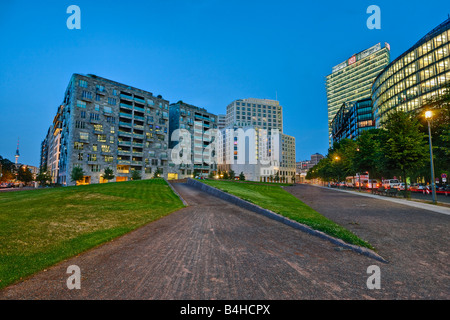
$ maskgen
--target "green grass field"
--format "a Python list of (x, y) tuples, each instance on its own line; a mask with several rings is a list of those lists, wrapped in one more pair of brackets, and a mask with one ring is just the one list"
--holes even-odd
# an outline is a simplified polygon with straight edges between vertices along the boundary
[(183, 207), (181, 200), (174, 193), (163, 179), (146, 180), (100, 184), (72, 187), (40, 189), (35, 190), (0, 193), (0, 288), (1, 288), (65, 259), (71, 257), (126, 233)]
[(312, 227), (313, 229), (321, 231), (327, 234), (343, 240), (347, 243), (369, 248), (374, 249), (371, 245), (348, 230), (329, 219), (323, 216), (286, 191), (276, 184), (265, 184), (237, 183), (232, 181), (214, 180), (202, 180), (202, 182), (239, 197), (245, 200), (282, 215), (290, 219)]

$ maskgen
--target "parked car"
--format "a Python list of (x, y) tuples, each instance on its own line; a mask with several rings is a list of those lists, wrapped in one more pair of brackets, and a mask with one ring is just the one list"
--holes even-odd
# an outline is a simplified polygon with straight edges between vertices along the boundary
[(382, 183), (383, 187), (387, 188), (385, 189), (396, 188), (400, 188), (400, 184), (401, 184), (399, 180), (397, 179), (385, 179), (387, 180), (383, 180)]
[(364, 188), (367, 189), (373, 189), (378, 188), (382, 185), (381, 184), (378, 180), (374, 179), (367, 179), (369, 180), (364, 180), (363, 185)]

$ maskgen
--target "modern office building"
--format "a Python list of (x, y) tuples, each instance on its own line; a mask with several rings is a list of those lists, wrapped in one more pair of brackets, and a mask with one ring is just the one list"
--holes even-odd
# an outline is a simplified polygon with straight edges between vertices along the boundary
[(332, 73), (326, 77), (326, 85), (328, 109), (329, 141), (331, 147), (332, 140), (332, 129), (331, 124), (336, 114), (340, 110), (344, 103), (354, 102), (371, 97), (372, 93), (372, 85), (374, 80), (381, 71), (389, 64), (390, 58), (390, 46), (386, 42), (384, 47), (379, 43), (363, 51), (353, 55), (348, 59), (332, 68)]
[(375, 128), (375, 123), (372, 108), (372, 100), (369, 98), (354, 102), (344, 103), (333, 119), (331, 124), (332, 130), (332, 142), (334, 143), (346, 138), (351, 139), (357, 138), (363, 131)]
[[(125, 181), (130, 179), (133, 171), (138, 171), (142, 178), (151, 178), (155, 173), (167, 178), (172, 174), (176, 174), (176, 169), (169, 167), (168, 143), (169, 103), (160, 96), (155, 97), (152, 93), (94, 75), (73, 74), (66, 90), (63, 103), (58, 109), (53, 126), (52, 140), (59, 141), (56, 145), (49, 140), (49, 134), (43, 144), (48, 151), (47, 162), (58, 163), (58, 182), (64, 185), (84, 184), (104, 182), (102, 175), (105, 169), (109, 168), (113, 170), (115, 177), (112, 181)], [(81, 167), (85, 175), (81, 182), (72, 181), (70, 177), (73, 167)]]
[(389, 64), (376, 78), (372, 87), (372, 95), (374, 114), (377, 127), (380, 127), (388, 114), (393, 111), (400, 110), (408, 112), (412, 111), (416, 111), (426, 105), (427, 101), (434, 96), (442, 94), (443, 90), (443, 85), (450, 82), (450, 58), (449, 54), (450, 22), (449, 18), (432, 30), (422, 38), (414, 45)]
[[(212, 143), (215, 137), (215, 129), (217, 129), (217, 115), (210, 113), (206, 109), (195, 106), (180, 101), (169, 106), (169, 111), (170, 117), (169, 128), (170, 137), (172, 137), (175, 130), (180, 129), (184, 129), (189, 131), (191, 139), (191, 156), (188, 162), (175, 165), (179, 168), (179, 178), (191, 177), (195, 174), (199, 176), (203, 176), (207, 177), (211, 172), (216, 171), (217, 167), (215, 156), (215, 149)], [(170, 139), (170, 148), (173, 148), (180, 142)]]
[(269, 178), (278, 175), (281, 181), (290, 182), (295, 173), (295, 138), (283, 133), (282, 108), (278, 101), (265, 99), (251, 99), (239, 99), (234, 101), (227, 106), (226, 127), (222, 131), (222, 142), (218, 155), (220, 159), (219, 170), (224, 171), (233, 170), (237, 176), (242, 172), (248, 181), (269, 181)]
[(282, 106), (280, 106), (279, 102), (275, 100), (250, 98), (248, 99), (239, 99), (234, 101), (227, 106), (226, 121), (226, 127), (234, 127), (232, 126), (245, 127), (252, 126), (263, 129), (278, 129), (281, 133), (283, 131)]
[(217, 129), (220, 130), (224, 129), (226, 126), (226, 115), (224, 114), (219, 114), (217, 117)]

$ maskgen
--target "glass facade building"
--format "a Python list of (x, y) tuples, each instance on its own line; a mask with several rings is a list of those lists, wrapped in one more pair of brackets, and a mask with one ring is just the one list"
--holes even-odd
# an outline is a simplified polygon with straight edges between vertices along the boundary
[(328, 110), (329, 142), (331, 147), (332, 139), (332, 128), (331, 124), (335, 116), (344, 103), (354, 102), (371, 97), (372, 84), (379, 73), (389, 64), (390, 58), (390, 46), (386, 42), (384, 47), (379, 43), (374, 46), (352, 56), (347, 60), (332, 68), (332, 73), (326, 77), (326, 83)]
[(338, 142), (344, 138), (354, 139), (360, 135), (364, 130), (375, 129), (375, 123), (372, 108), (372, 102), (370, 98), (366, 98), (353, 103), (344, 103), (333, 119), (331, 126), (332, 130), (332, 142)]
[(436, 95), (442, 93), (442, 86), (446, 83), (450, 81), (450, 59), (449, 54), (450, 22), (450, 18), (431, 31), (421, 39), (412, 47), (393, 61), (378, 75), (373, 84), (372, 91), (372, 95), (374, 115), (377, 127), (380, 127), (388, 114), (393, 111), (400, 110), (408, 112), (419, 109), (425, 104), (427, 100)]

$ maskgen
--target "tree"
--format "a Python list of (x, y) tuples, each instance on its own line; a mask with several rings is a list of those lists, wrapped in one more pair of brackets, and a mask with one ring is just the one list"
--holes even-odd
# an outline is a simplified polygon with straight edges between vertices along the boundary
[[(381, 129), (373, 129), (364, 131), (357, 137), (356, 142), (357, 147), (355, 155), (353, 159), (353, 165), (354, 171), (360, 175), (365, 172), (368, 172), (369, 177), (381, 177), (383, 158), (381, 150)], [(361, 188), (361, 185), (358, 186)]]
[(1, 177), (0, 181), (4, 182), (12, 180), (15, 178), (14, 171), (14, 163), (7, 159), (0, 156), (1, 172)]
[(235, 172), (232, 170), (230, 170), (229, 175), (229, 179), (234, 180), (235, 178)]
[[(161, 173), (161, 172), (159, 168), (157, 168), (157, 169), (154, 173), (153, 178), (159, 178)], [(139, 177), (140, 180), (140, 174), (138, 171)], [(195, 175), (195, 169), (194, 171), (194, 177)], [(134, 173), (136, 170), (133, 171), (133, 172)]]
[[(439, 177), (441, 173), (450, 173), (450, 83), (448, 83), (442, 87), (444, 88), (442, 94), (433, 96), (424, 103), (423, 107), (417, 110), (416, 117), (422, 125), (421, 130), (428, 137), (428, 124), (424, 116), (424, 112), (428, 110), (432, 111), (433, 115), (431, 122), (431, 130), (433, 150), (436, 177)], [(421, 175), (429, 178), (429, 160), (428, 165), (422, 170)]]
[[(426, 135), (419, 130), (421, 126), (418, 119), (402, 111), (398, 111), (393, 113), (389, 114), (384, 125), (382, 149), (385, 161), (386, 168), (400, 172), (405, 183), (405, 191), (408, 190), (407, 179), (407, 175), (422, 167), (426, 161), (428, 155), (427, 150)], [(403, 197), (407, 197), (407, 192), (405, 192)]]
[(33, 179), (33, 178), (31, 170), (25, 166), (21, 166), (18, 171), (17, 180), (22, 181), (20, 182), (28, 183), (34, 180)]
[(241, 172), (239, 176), (239, 180), (244, 181), (245, 181), (245, 176), (243, 172)]
[(40, 171), (36, 178), (36, 180), (41, 186), (45, 186), (46, 185), (52, 181), (52, 177), (51, 177), (50, 173), (49, 173), (45, 171)]
[(115, 176), (113, 170), (110, 168), (105, 168), (104, 173), (102, 176), (103, 179), (108, 181), (113, 179)]
[(274, 178), (275, 182), (279, 182), (280, 180), (279, 171), (277, 171)]
[(70, 176), (72, 181), (74, 182), (78, 182), (83, 180), (85, 175), (83, 170), (81, 167), (77, 166), (74, 166), (72, 170)]
[(224, 171), (223, 174), (223, 179), (227, 180), (228, 178), (229, 180), (229, 176), (227, 171)]
[[(134, 181), (137, 180), (141, 180), (141, 174), (139, 170), (133, 170), (131, 175), (131, 179)], [(158, 177), (159, 173), (159, 172), (157, 169), (156, 172), (154, 174), (154, 178)]]
[(296, 176), (295, 173), (294, 173), (291, 178), (291, 182), (295, 184), (296, 180)]

